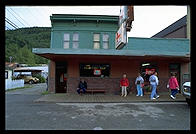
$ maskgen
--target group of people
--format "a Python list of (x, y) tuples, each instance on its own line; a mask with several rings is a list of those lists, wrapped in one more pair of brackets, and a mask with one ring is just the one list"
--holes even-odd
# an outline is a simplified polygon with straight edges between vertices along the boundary
[[(149, 80), (152, 92), (151, 90), (150, 100), (151, 98), (151, 100), (155, 100), (155, 99), (159, 98), (159, 94), (158, 96), (156, 89), (157, 91), (157, 87), (159, 83), (159, 81), (157, 76), (157, 72), (154, 72), (149, 78)], [(179, 85), (177, 80), (175, 76), (175, 73), (171, 73), (171, 76), (168, 82), (167, 87), (168, 88), (171, 90), (171, 95), (169, 96), (173, 99), (176, 99), (175, 95), (177, 94), (179, 89)], [(138, 77), (136, 78), (135, 83), (137, 91), (137, 95), (135, 96), (143, 96), (144, 79), (142, 77), (140, 73), (138, 73)], [(123, 74), (123, 78), (120, 81), (121, 92), (121, 96), (127, 97), (125, 96), (127, 96), (127, 89), (129, 86), (129, 81), (126, 77), (126, 74)]]
[[(154, 72), (149, 78), (149, 80), (152, 92), (151, 90), (150, 100), (154, 100), (160, 97), (159, 96), (157, 93), (157, 87), (159, 83), (158, 77), (157, 76), (157, 72)], [(171, 73), (171, 76), (168, 82), (167, 87), (167, 88), (171, 89), (171, 93), (170, 97), (173, 99), (176, 99), (175, 95), (178, 93), (179, 87), (178, 82), (176, 78), (174, 73)], [(138, 75), (135, 81), (136, 88), (137, 90), (137, 95), (135, 96), (143, 96), (144, 79), (142, 77), (140, 73), (138, 73)], [(127, 88), (128, 88), (130, 84), (128, 79), (126, 75), (127, 74), (123, 74), (123, 78), (120, 81), (121, 92), (121, 96), (127, 97)], [(82, 79), (81, 79), (78, 85), (77, 91), (79, 95), (80, 94), (82, 90), (82, 93), (85, 93), (87, 88), (87, 82)]]

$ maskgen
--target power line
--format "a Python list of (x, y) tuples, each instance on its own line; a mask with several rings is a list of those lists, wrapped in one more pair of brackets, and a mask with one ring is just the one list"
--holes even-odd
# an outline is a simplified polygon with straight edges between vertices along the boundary
[(8, 30), (11, 30), (9, 27), (5, 26)]
[(6, 22), (16, 29), (18, 28), (16, 27), (8, 21), (6, 19)]
[(5, 17), (6, 18), (5, 21), (11, 25), (13, 27), (17, 29), (20, 28), (18, 26), (7, 18)]
[(24, 20), (22, 21), (25, 22), (30, 28), (30, 26), (24, 19), (19, 16), (21, 15), (18, 15), (14, 10), (13, 11), (10, 6), (10, 10), (12, 10), (13, 13), (14, 12), (20, 19)]
[(15, 17), (14, 13), (13, 15), (7, 8), (7, 11), (11, 13), (14, 18), (15, 18), (25, 27), (25, 25), (19, 20), (17, 19), (19, 18)]

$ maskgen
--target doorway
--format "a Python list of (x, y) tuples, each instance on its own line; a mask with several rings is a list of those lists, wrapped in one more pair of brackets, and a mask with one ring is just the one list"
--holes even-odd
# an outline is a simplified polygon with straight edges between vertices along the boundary
[(56, 62), (56, 93), (66, 93), (67, 91), (67, 62)]
[(181, 76), (180, 71), (180, 63), (170, 63), (169, 66), (169, 78), (171, 75), (171, 73), (175, 73), (175, 75), (177, 79), (179, 86), (181, 85), (181, 81), (180, 76)]

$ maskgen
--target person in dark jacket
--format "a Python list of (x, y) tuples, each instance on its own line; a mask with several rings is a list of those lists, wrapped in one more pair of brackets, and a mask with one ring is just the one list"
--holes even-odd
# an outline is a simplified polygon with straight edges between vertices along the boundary
[(81, 79), (78, 85), (77, 91), (79, 95), (80, 94), (80, 90), (82, 90), (83, 93), (85, 93), (87, 88), (87, 83), (88, 82), (84, 81), (84, 79)]
[(47, 86), (46, 91), (48, 91), (48, 75), (46, 79), (46, 84)]

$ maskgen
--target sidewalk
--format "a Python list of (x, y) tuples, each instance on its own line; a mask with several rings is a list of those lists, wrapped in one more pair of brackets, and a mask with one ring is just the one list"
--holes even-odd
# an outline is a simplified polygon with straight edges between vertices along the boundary
[(83, 95), (64, 93), (58, 93), (54, 94), (50, 94), (44, 95), (40, 98), (36, 100), (33, 101), (36, 102), (63, 102), (72, 103), (79, 102), (83, 102), (90, 103), (88, 102), (98, 103), (96, 102), (103, 103), (115, 103), (124, 102), (122, 103), (129, 102), (172, 102), (181, 101), (185, 101), (185, 99), (181, 94), (177, 94), (175, 100), (171, 99), (169, 93), (162, 93), (158, 94), (161, 96), (158, 99), (154, 100), (150, 100), (150, 94), (145, 94), (145, 95), (141, 97), (141, 96), (138, 97), (134, 94), (130, 94), (126, 97), (122, 97), (118, 95), (104, 94), (87, 94)]

